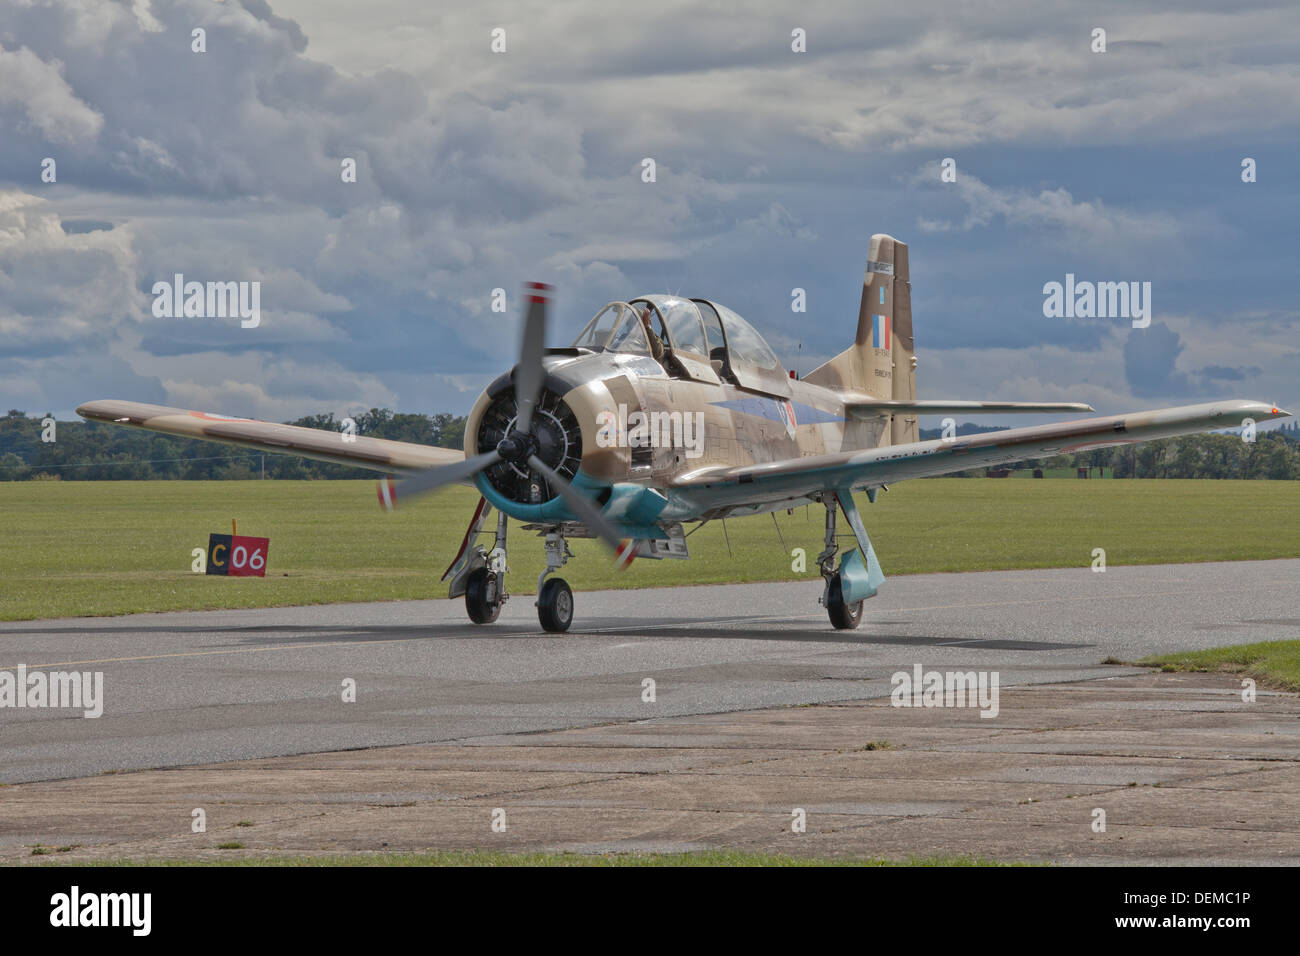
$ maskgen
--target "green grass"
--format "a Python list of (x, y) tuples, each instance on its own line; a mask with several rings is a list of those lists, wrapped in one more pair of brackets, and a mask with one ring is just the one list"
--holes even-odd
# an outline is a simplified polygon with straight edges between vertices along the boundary
[(216, 860), (124, 859), (76, 862), (76, 866), (243, 866), (260, 867), (375, 866), (546, 867), (555, 866), (588, 867), (800, 867), (827, 866), (870, 867), (898, 866), (923, 867), (1021, 866), (1030, 864), (1007, 863), (972, 857), (946, 856), (894, 860), (805, 858), (779, 854), (718, 850), (678, 853), (624, 853), (595, 855), (551, 852), (517, 853), (470, 851), (448, 851), (409, 853), (341, 854), (313, 856), (247, 856)]
[[(377, 600), (446, 597), (438, 578), (458, 547), (477, 497), (471, 489), (453, 488), (386, 515), (378, 507), (372, 482), (316, 481), (148, 482), (0, 482), (0, 620)], [(933, 572), (1090, 565), (1092, 548), (1105, 548), (1108, 565), (1300, 557), (1300, 500), (1300, 482), (1187, 480), (1017, 481), (978, 479), (904, 481), (870, 505), (860, 496), (864, 518), (887, 575)], [(561, 573), (577, 589), (817, 578), (814, 558), (821, 549), (823, 511), (815, 506), (779, 516), (785, 549), (769, 516), (729, 520), (730, 558), (721, 524), (715, 522), (688, 538), (692, 561), (638, 561), (619, 574), (592, 541), (571, 542), (576, 558)], [(209, 532), (228, 532), (232, 516), (242, 533), (272, 538), (266, 579), (209, 577), (190, 572), (192, 548), (206, 547)], [(509, 587), (515, 594), (531, 594), (544, 561), (540, 539), (512, 524)], [(805, 548), (807, 571), (793, 572), (789, 548)]]
[(1265, 642), (1197, 651), (1181, 652), (1144, 658), (1136, 663), (1140, 665), (1160, 667), (1164, 671), (1209, 672), (1230, 672), (1253, 678), (1260, 684), (1282, 690), (1300, 692), (1300, 640)]

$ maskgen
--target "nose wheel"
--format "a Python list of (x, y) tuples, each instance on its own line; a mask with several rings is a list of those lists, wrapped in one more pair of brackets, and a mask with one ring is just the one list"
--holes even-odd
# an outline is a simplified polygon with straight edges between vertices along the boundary
[(537, 604), (539, 620), (544, 630), (551, 632), (563, 632), (568, 630), (572, 622), (574, 610), (573, 594), (570, 587), (564, 579), (552, 578), (545, 582), (540, 592)]
[(562, 534), (558, 528), (546, 533), (545, 550), (547, 565), (538, 578), (538, 599), (536, 603), (540, 624), (548, 632), (566, 632), (573, 621), (574, 603), (571, 587), (562, 579), (548, 577), (555, 571), (562, 567), (572, 555)]

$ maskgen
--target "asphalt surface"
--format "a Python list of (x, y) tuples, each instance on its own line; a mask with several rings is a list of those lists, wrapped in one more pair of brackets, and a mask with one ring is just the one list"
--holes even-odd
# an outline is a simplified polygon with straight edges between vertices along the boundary
[[(890, 674), (918, 665), (998, 671), (1002, 686), (1073, 681), (1136, 672), (1100, 662), (1169, 651), (1300, 637), (1300, 560), (1180, 565), (928, 575), (891, 578), (867, 607), (860, 630), (835, 633), (818, 603), (820, 581), (577, 593), (575, 627), (565, 636), (541, 632), (530, 595), (512, 598), (497, 624), (484, 628), (468, 624), (460, 601), (398, 602), (11, 623), (0, 625), (0, 669), (102, 671), (105, 712), (95, 720), (68, 709), (0, 709), (0, 783), (376, 746), (462, 740), (645, 719), (888, 696)], [(343, 701), (344, 681), (355, 680), (356, 702)], [(647, 677), (655, 681), (655, 701), (642, 700)]]

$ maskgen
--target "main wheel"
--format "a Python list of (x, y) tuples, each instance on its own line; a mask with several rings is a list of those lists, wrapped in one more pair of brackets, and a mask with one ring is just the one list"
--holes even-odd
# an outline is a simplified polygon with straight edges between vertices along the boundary
[(478, 624), (488, 624), (497, 621), (501, 606), (499, 582), (494, 574), (483, 567), (472, 572), (466, 583), (465, 602), (468, 615), (472, 622)]
[(566, 632), (572, 623), (574, 608), (573, 595), (570, 587), (563, 579), (551, 578), (544, 583), (538, 599), (538, 612), (541, 625), (548, 632)]
[(831, 578), (827, 603), (827, 609), (830, 620), (835, 629), (856, 629), (859, 625), (863, 612), (863, 600), (852, 604), (846, 604), (843, 599), (840, 574), (836, 574)]

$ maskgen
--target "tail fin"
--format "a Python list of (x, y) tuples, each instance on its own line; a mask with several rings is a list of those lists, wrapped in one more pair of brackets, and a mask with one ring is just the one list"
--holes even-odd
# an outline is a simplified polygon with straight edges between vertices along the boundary
[[(804, 377), (805, 381), (832, 388), (849, 390), (883, 400), (915, 401), (916, 397), (914, 341), (913, 337), (907, 245), (885, 234), (871, 236), (854, 344)], [(886, 440), (894, 444), (918, 441), (916, 413), (895, 414)]]

